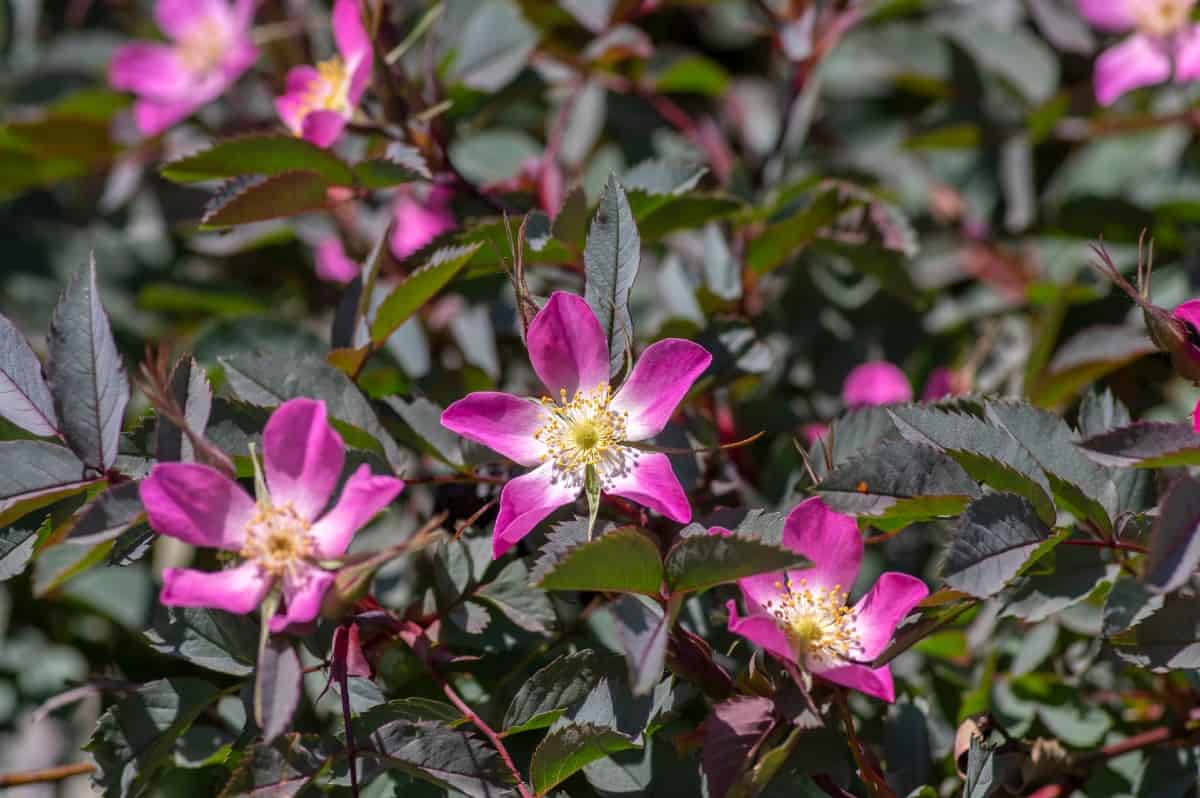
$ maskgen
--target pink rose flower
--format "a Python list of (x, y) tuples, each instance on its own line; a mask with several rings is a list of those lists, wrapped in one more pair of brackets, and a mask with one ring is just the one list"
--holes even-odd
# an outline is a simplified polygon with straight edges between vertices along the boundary
[(347, 123), (352, 117), (370, 80), (373, 54), (370, 41), (362, 21), (358, 0), (336, 0), (332, 14), (332, 27), (339, 54), (319, 63), (316, 67), (306, 65), (292, 68), (287, 75), (285, 93), (275, 99), (277, 112), (292, 133), (322, 148), (330, 146), (339, 138)]
[(314, 248), (315, 271), (318, 278), (325, 281), (343, 284), (351, 282), (360, 272), (360, 266), (348, 256), (340, 238), (334, 234), (321, 240)]
[(403, 188), (397, 191), (392, 208), (394, 223), (389, 243), (392, 254), (397, 260), (402, 260), (430, 243), (441, 233), (455, 229), (457, 223), (449, 204), (454, 192), (447, 186), (436, 186), (430, 191), (426, 202), (419, 201), (412, 192)]
[(1200, 369), (1200, 299), (1194, 299), (1183, 302), (1174, 309), (1171, 315), (1176, 319), (1184, 323), (1187, 331), (1186, 336), (1187, 340), (1176, 356), (1184, 358)]
[(140, 495), (153, 529), (196, 546), (239, 552), (244, 562), (234, 568), (213, 572), (171, 568), (164, 571), (160, 601), (167, 606), (210, 607), (241, 615), (253, 611), (278, 583), (283, 598), (276, 615), (270, 619), (270, 631), (279, 632), (290, 624), (313, 621), (336, 574), (319, 563), (343, 557), (353, 535), (396, 497), (404, 485), (399, 479), (373, 475), (365, 463), (346, 481), (337, 504), (325, 511), (340, 478), (345, 458), (344, 442), (328, 422), (325, 403), (304, 398), (287, 401), (272, 414), (263, 431), (263, 464), (268, 495), (251, 498), (238, 484), (211, 467), (192, 463), (158, 463), (140, 486)]
[(922, 401), (933, 401), (951, 396), (960, 396), (970, 392), (970, 380), (962, 374), (942, 365), (932, 370), (929, 376), (922, 394)]
[(154, 10), (157, 24), (171, 43), (136, 42), (119, 48), (109, 66), (109, 82), (113, 88), (138, 94), (133, 107), (134, 120), (141, 133), (150, 137), (160, 133), (218, 97), (257, 60), (258, 54), (250, 35), (254, 6), (253, 0), (236, 0), (232, 5), (226, 0), (158, 0)]
[(897, 366), (885, 361), (871, 361), (858, 366), (850, 372), (843, 384), (843, 402), (851, 408), (909, 402), (913, 400), (913, 391), (906, 375)]
[(583, 490), (588, 466), (597, 470), (603, 493), (624, 497), (682, 524), (691, 520), (691, 506), (665, 454), (640, 450), (626, 444), (649, 439), (660, 433), (695, 380), (707, 369), (712, 357), (703, 347), (687, 340), (665, 339), (648, 346), (614, 396), (609, 384), (609, 353), (604, 333), (590, 306), (580, 296), (556, 291), (527, 328), (527, 345), (533, 367), (552, 397), (538, 401), (497, 392), (475, 392), (449, 406), (440, 419), (443, 426), (534, 470), (507, 483), (503, 489), (493, 537), (494, 557), (504, 554), (556, 508), (574, 501)]
[(1129, 90), (1170, 80), (1173, 71), (1175, 81), (1184, 82), (1200, 78), (1200, 26), (1191, 23), (1191, 13), (1196, 0), (1077, 0), (1081, 13), (1094, 27), (1111, 32), (1136, 31), (1121, 42), (1101, 53), (1095, 64), (1094, 81), (1097, 102), (1108, 106)]
[(755, 643), (769, 653), (824, 679), (891, 702), (896, 696), (889, 666), (872, 669), (867, 665), (887, 647), (899, 622), (929, 593), (922, 580), (897, 572), (883, 573), (871, 589), (856, 605), (847, 606), (848, 593), (856, 581), (865, 546), (854, 519), (830, 510), (817, 496), (801, 503), (788, 515), (783, 532), (783, 545), (813, 561), (812, 568), (758, 575), (739, 580), (747, 615), (739, 617), (735, 600), (728, 601), (729, 630)]

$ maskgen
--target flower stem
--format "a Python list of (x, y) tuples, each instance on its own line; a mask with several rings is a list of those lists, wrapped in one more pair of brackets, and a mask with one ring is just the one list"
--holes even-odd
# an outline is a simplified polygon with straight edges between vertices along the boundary
[(533, 794), (525, 784), (517, 768), (499, 735), (471, 709), (455, 691), (449, 682), (438, 676), (444, 693), (451, 702), (494, 746), (504, 763), (515, 779), (518, 791), (523, 798), (534, 798)]
[(91, 762), (80, 762), (71, 764), (30, 771), (0, 774), (0, 789), (25, 785), (61, 781), (79, 775), (88, 774), (94, 772), (96, 768)]

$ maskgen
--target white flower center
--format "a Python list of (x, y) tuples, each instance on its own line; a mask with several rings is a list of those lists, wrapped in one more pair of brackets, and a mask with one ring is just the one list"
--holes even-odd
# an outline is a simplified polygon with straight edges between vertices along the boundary
[(302, 566), (309, 560), (315, 549), (315, 542), (310, 532), (310, 524), (297, 513), (289, 502), (282, 505), (261, 506), (255, 516), (246, 526), (246, 537), (241, 553), (244, 558), (255, 561), (263, 570), (277, 577), (288, 573), (298, 577)]
[(185, 67), (196, 75), (203, 76), (219, 67), (231, 45), (231, 34), (227, 27), (218, 20), (208, 16), (195, 24), (177, 43), (177, 52)]
[(611, 408), (612, 394), (608, 384), (604, 383), (590, 392), (579, 391), (568, 401), (565, 389), (561, 390), (559, 402), (546, 397), (540, 401), (551, 411), (548, 419), (535, 433), (535, 438), (547, 447), (542, 460), (552, 462), (556, 475), (582, 483), (587, 466), (594, 466), (603, 483), (627, 472), (636, 458), (636, 451), (624, 445), (628, 414)]
[(802, 578), (797, 582), (788, 577), (787, 582), (775, 582), (775, 588), (786, 593), (766, 602), (765, 608), (789, 637), (801, 661), (828, 667), (844, 664), (861, 651), (854, 608), (846, 606), (848, 595), (839, 584), (830, 589), (808, 587), (808, 580)]
[(1133, 12), (1138, 29), (1147, 35), (1159, 37), (1168, 36), (1182, 29), (1189, 19), (1195, 0), (1143, 0), (1134, 3)]

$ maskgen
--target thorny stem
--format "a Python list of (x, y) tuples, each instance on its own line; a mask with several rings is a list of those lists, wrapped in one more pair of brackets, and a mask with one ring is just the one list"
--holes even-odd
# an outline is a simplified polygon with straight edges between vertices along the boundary
[[(341, 702), (346, 738), (346, 746), (347, 760), (351, 786), (351, 791), (353, 798), (358, 798), (359, 790), (357, 778), (356, 755), (356, 747), (353, 734), (351, 710), (348, 686), (348, 669), (344, 660), (342, 665), (338, 670), (339, 687), (341, 695)], [(343, 657), (347, 656), (343, 652)]]
[(895, 798), (894, 792), (890, 789), (882, 776), (867, 758), (869, 756), (860, 741), (854, 728), (852, 716), (846, 698), (845, 688), (838, 687), (834, 692), (834, 700), (839, 716), (842, 721), (853, 757), (861, 778), (873, 798)]
[(435, 677), (441, 684), (444, 693), (454, 706), (492, 743), (506, 766), (516, 780), (517, 788), (522, 798), (534, 798), (534, 794), (526, 785), (499, 735), (467, 705), (448, 682), (438, 674), (434, 673)]
[[(1099, 762), (1118, 757), (1127, 753), (1152, 747), (1163, 743), (1187, 741), (1197, 735), (1197, 730), (1184, 727), (1159, 726), (1104, 747), (1100, 750), (1080, 757), (1079, 764), (1090, 768)], [(1078, 785), (1069, 779), (1043, 786), (1030, 794), (1030, 798), (1063, 798), (1077, 789)]]

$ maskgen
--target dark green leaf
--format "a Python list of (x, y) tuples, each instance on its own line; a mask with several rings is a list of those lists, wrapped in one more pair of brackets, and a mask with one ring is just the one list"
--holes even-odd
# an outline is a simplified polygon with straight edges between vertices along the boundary
[(105, 491), (79, 512), (69, 538), (74, 543), (98, 543), (115, 538), (128, 529), (144, 519), (144, 510), (140, 499), (138, 482), (124, 482)]
[(1185, 474), (1173, 483), (1162, 504), (1156, 521), (1143, 577), (1143, 581), (1151, 591), (1165, 593), (1174, 591), (1186, 584), (1200, 564), (1200, 482)]
[(58, 422), (50, 390), (43, 376), (41, 363), (24, 337), (6, 317), (0, 314), (0, 416), (35, 435), (48, 436), (57, 434)]
[(144, 632), (145, 640), (151, 648), (160, 653), (180, 658), (213, 671), (239, 676), (250, 674), (255, 662), (259, 635), (259, 625), (254, 617), (232, 614), (212, 609), (166, 607), (161, 605), (155, 609), (151, 627)]
[(837, 467), (821, 481), (817, 488), (825, 502), (839, 512), (911, 522), (939, 516), (956, 515), (973, 499), (981, 495), (978, 486), (956, 461), (938, 449), (924, 444), (901, 440), (883, 442)]
[(985, 598), (996, 594), (1021, 571), (1048, 537), (1048, 530), (1031, 504), (1016, 494), (990, 494), (973, 502), (963, 513), (959, 527), (948, 549), (942, 568), (943, 579), (950, 587), (977, 597)]
[[(204, 434), (211, 411), (213, 396), (206, 372), (199, 365), (194, 358), (184, 358), (177, 363), (171, 374), (171, 387), (174, 398), (182, 410), (191, 430), (198, 435)], [(184, 432), (164, 416), (158, 415), (157, 422), (155, 453), (159, 461), (174, 461), (193, 462), (195, 458), (192, 442)]]
[(1100, 464), (1116, 467), (1156, 468), (1189, 465), (1200, 465), (1200, 434), (1195, 432), (1191, 423), (1149, 422), (1137, 422), (1085, 440), (1080, 444), (1085, 454)]
[(650, 693), (662, 677), (670, 628), (673, 621), (656, 602), (644, 596), (624, 595), (609, 605), (629, 670), (629, 683), (634, 695), (645, 695)]
[(328, 205), (327, 191), (330, 186), (319, 174), (307, 171), (290, 171), (266, 177), (230, 180), (210, 201), (201, 220), (204, 227), (212, 229), (293, 216), (323, 209)]
[(534, 752), (530, 767), (530, 777), (534, 790), (542, 796), (588, 764), (617, 752), (635, 747), (628, 738), (610, 729), (589, 724), (566, 723), (551, 730)]
[(531, 575), (540, 587), (549, 590), (583, 590), (640, 593), (657, 596), (662, 589), (663, 566), (656, 542), (638, 528), (630, 526), (615, 529), (590, 541), (573, 545), (554, 560), (540, 559)]
[(1114, 637), (1136, 626), (1162, 608), (1165, 598), (1162, 594), (1150, 593), (1143, 584), (1133, 578), (1121, 578), (1113, 586), (1106, 598), (1103, 614), (1103, 633), (1105, 637)]
[(122, 361), (115, 344), (108, 318), (100, 301), (96, 278), (95, 263), (93, 258), (71, 278), (57, 305), (51, 322), (50, 347), (50, 384), (59, 409), (70, 411), (61, 415), (61, 427), (68, 443), (88, 467), (98, 472), (104, 472), (116, 459), (124, 412), (129, 396), (129, 386)]
[(1017, 617), (1029, 623), (1040, 622), (1084, 600), (1103, 585), (1111, 582), (1118, 572), (1118, 566), (1108, 560), (1102, 550), (1094, 547), (1060, 546), (1048, 555), (1054, 562), (1053, 571), (1029, 575), (1017, 583), (1003, 615)]
[(786, 263), (805, 246), (815, 240), (820, 230), (833, 223), (841, 209), (837, 191), (827, 190), (816, 195), (809, 205), (793, 215), (772, 224), (751, 242), (747, 249), (746, 266), (758, 274), (764, 274)]
[(509, 0), (488, 0), (476, 8), (463, 29), (454, 63), (453, 74), (463, 84), (478, 91), (494, 92), (503, 87), (521, 71), (538, 41), (538, 32), (525, 21), (519, 9)]
[(500, 612), (513, 623), (527, 631), (539, 634), (545, 634), (551, 632), (556, 622), (556, 614), (548, 596), (541, 590), (530, 586), (528, 569), (523, 560), (514, 560), (504, 567), (495, 579), (483, 586), (475, 595), (477, 599), (488, 604)]
[(440, 249), (433, 253), (423, 267), (411, 274), (391, 292), (378, 308), (370, 328), (372, 341), (376, 344), (381, 344), (406, 321), (449, 283), (466, 265), (482, 245), (482, 241), (471, 244)]
[(1193, 670), (1200, 667), (1200, 596), (1175, 594), (1167, 595), (1161, 609), (1136, 624), (1128, 634), (1114, 641), (1115, 651), (1122, 659), (1135, 665), (1157, 672), (1162, 672), (1173, 669)]
[(701, 591), (759, 573), (774, 572), (792, 568), (803, 568), (811, 565), (806, 558), (787, 549), (736, 534), (728, 535), (713, 534), (688, 537), (673, 545), (666, 557), (666, 575), (669, 589), (673, 593)]
[(155, 773), (168, 763), (175, 741), (218, 696), (217, 689), (203, 680), (188, 678), (174, 678), (150, 682), (108, 709), (100, 718), (97, 726), (85, 749), (92, 753), (98, 768), (94, 781), (106, 798), (121, 798), (139, 793), (152, 783)]
[(1079, 332), (1060, 347), (1041, 378), (1031, 387), (1030, 396), (1035, 403), (1044, 406), (1055, 406), (1066, 402), (1078, 392), (1096, 383), (1104, 376), (1146, 355), (1154, 353), (1157, 349), (1140, 327), (1097, 325)]
[(355, 180), (362, 188), (370, 190), (378, 190), (390, 188), (406, 183), (424, 180), (425, 176), (421, 174), (410, 165), (406, 165), (387, 157), (368, 159), (353, 165), (352, 169)]
[(585, 276), (585, 297), (599, 320), (609, 345), (610, 371), (614, 376), (620, 371), (633, 347), (632, 321), (628, 307), (629, 292), (637, 275), (641, 254), (640, 239), (625, 192), (614, 176), (610, 176), (590, 228), (584, 252)]
[(556, 659), (544, 667), (523, 683), (511, 702), (505, 714), (503, 725), (508, 734), (548, 727), (569, 708), (583, 701), (609, 670), (609, 663), (593, 650), (585, 649)]
[(301, 138), (279, 134), (252, 134), (223, 139), (196, 153), (169, 161), (161, 167), (160, 172), (166, 179), (185, 184), (210, 180), (255, 175), (271, 176), (296, 171), (314, 172), (331, 185), (353, 186), (354, 179), (349, 166), (329, 150), (318, 147)]
[(66, 447), (38, 441), (15, 440), (0, 442), (0, 527), (58, 498), (82, 490), (95, 480), (85, 477), (85, 465)]

